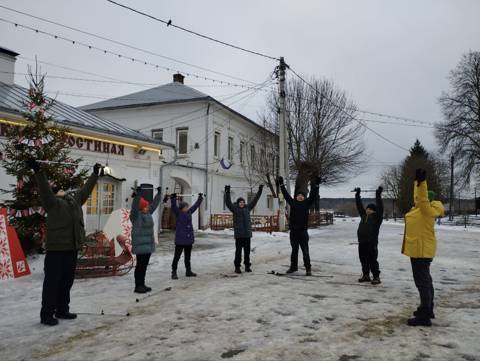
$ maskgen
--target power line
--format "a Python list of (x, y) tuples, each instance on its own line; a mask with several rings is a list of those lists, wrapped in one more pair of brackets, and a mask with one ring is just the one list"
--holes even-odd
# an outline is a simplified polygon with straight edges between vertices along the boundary
[(204, 67), (200, 66), (167, 56), (148, 50), (126, 43), (105, 37), (105, 36), (100, 35), (76, 28), (51, 20), (37, 16), (11, 8), (1, 5), (0, 4), (0, 8), (1, 8), (48, 23), (90, 36), (138, 51), (165, 59), (185, 65), (206, 71), (227, 77), (237, 80), (243, 81), (252, 84), (256, 84), (255, 82), (214, 70)]
[(239, 87), (249, 89), (254, 89), (258, 86), (249, 86), (242, 84), (234, 83), (200, 75), (194, 73), (188, 72), (154, 63), (117, 52), (98, 47), (62, 36), (21, 24), (2, 18), (0, 18), (0, 21), (14, 25), (16, 27), (20, 27), (34, 32), (38, 34), (42, 34), (53, 38), (62, 40), (72, 44), (80, 46), (106, 54), (112, 55), (119, 58), (145, 65), (153, 67), (157, 69), (163, 69), (169, 72), (175, 72), (184, 74), (199, 79), (230, 85), (234, 87)]
[(164, 20), (154, 16), (119, 3), (112, 0), (106, 0), (113, 4), (131, 11), (149, 18), (167, 25), (167, 27), (171, 26), (172, 27), (189, 33), (202, 38), (239, 50), (273, 60), (279, 61), (279, 58), (255, 51), (251, 50), (223, 41), (214, 38), (180, 26), (173, 24), (171, 20)]

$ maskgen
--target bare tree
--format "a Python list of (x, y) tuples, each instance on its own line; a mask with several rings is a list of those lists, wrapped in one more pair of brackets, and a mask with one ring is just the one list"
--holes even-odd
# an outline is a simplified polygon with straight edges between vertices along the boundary
[(384, 193), (387, 198), (392, 198), (397, 200), (399, 196), (399, 187), (401, 180), (401, 165), (394, 165), (396, 166), (391, 166), (386, 169), (381, 176), (381, 182), (384, 188)]
[[(291, 167), (291, 173), (296, 177), (295, 190), (307, 191), (309, 181), (313, 180), (318, 176), (322, 178), (323, 184), (330, 185), (338, 184), (359, 173), (364, 163), (364, 151), (363, 136), (364, 130), (363, 126), (355, 120), (356, 107), (343, 91), (337, 88), (332, 82), (326, 80), (310, 79), (311, 86), (300, 80), (294, 79), (287, 82), (287, 122), (289, 146), (289, 159)], [(263, 117), (266, 122), (272, 124), (273, 129), (278, 129), (278, 96), (275, 92), (270, 95), (268, 103), (269, 112)]]
[(469, 182), (472, 175), (479, 174), (480, 168), (480, 52), (476, 51), (471, 51), (463, 55), (458, 65), (450, 74), (450, 91), (443, 93), (439, 100), (445, 120), (436, 125), (435, 135), (440, 146), (441, 151), (454, 155), (456, 161), (456, 165), (465, 184)]

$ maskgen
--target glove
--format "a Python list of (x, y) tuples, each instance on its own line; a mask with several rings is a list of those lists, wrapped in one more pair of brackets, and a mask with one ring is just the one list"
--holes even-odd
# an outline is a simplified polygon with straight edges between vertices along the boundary
[(170, 196), (170, 197), (175, 199), (177, 197), (176, 193), (172, 193)]
[(199, 193), (198, 196), (201, 198), (203, 198), (204, 194), (203, 193)]
[(160, 187), (160, 186), (155, 189), (160, 193), (161, 193), (162, 187)]
[(417, 180), (418, 185), (420, 185), (420, 183), (426, 180), (426, 171), (422, 169), (417, 169), (416, 171), (415, 178), (416, 182)]
[(225, 185), (225, 192), (227, 193), (228, 192), (229, 194), (231, 187), (230, 185)]
[(170, 195), (166, 194), (163, 199), (163, 203), (166, 203), (168, 201), (169, 197), (169, 196)]
[(277, 181), (280, 186), (284, 184), (284, 180), (282, 176), (278, 176), (277, 179)]
[(356, 195), (360, 195), (361, 191), (361, 188), (358, 187), (354, 189), (354, 190), (356, 194)]
[(376, 195), (381, 195), (383, 191), (383, 187), (381, 186), (380, 185), (376, 191)]
[(40, 170), (40, 167), (36, 160), (33, 158), (29, 158), (26, 162), (26, 166), (31, 169), (36, 173)]
[(262, 183), (259, 187), (259, 191), (262, 191), (264, 187), (264, 186)]
[(98, 176), (100, 172), (101, 167), (102, 168), (101, 164), (97, 163), (96, 163), (93, 168), (93, 173)]

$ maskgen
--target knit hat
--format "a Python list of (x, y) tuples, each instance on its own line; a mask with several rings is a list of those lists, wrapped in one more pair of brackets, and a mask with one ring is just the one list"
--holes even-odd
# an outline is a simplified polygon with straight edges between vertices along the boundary
[(243, 201), (245, 204), (245, 199), (243, 197), (239, 197), (238, 199), (237, 197), (236, 203), (238, 204)]
[(428, 191), (428, 198), (430, 202), (434, 200), (435, 200), (436, 196), (437, 196), (436, 193), (437, 192), (432, 191)]
[(371, 203), (369, 204), (368, 204), (366, 208), (369, 209), (370, 209), (375, 212), (377, 211), (376, 205), (372, 203)]
[(306, 198), (306, 193), (302, 191), (298, 191), (295, 195), (295, 197), (301, 194), (302, 195)]
[(181, 201), (183, 202), (179, 202), (179, 209), (181, 210), (189, 206), (188, 203)]
[(149, 207), (149, 202), (142, 197), (141, 196), (139, 203), (139, 209), (141, 210)]

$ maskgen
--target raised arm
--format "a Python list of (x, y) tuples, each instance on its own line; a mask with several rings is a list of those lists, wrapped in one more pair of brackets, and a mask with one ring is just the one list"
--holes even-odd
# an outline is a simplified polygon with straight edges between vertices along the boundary
[(90, 176), (85, 184), (77, 194), (78, 199), (77, 199), (82, 206), (88, 199), (96, 184), (98, 180), (99, 176), (95, 172), (90, 175)]
[(366, 212), (363, 206), (360, 195), (361, 189), (359, 188), (355, 188), (355, 198), (357, 210), (360, 216), (365, 216), (366, 214)]
[(192, 214), (196, 211), (202, 202), (203, 200), (203, 194), (201, 193), (200, 192), (197, 200), (193, 206), (189, 208), (189, 213)]
[(151, 204), (149, 208), (149, 213), (152, 214), (155, 212), (159, 205), (161, 200), (161, 187), (158, 187), (157, 190), (158, 191)]
[(47, 212), (51, 208), (57, 203), (57, 199), (50, 186), (44, 172), (40, 170), (35, 172), (35, 177), (37, 185), (39, 189), (39, 195), (42, 203)]
[(309, 209), (311, 206), (315, 201), (319, 193), (319, 181), (318, 179), (315, 183), (311, 183), (311, 187), (309, 196), (307, 199), (307, 205)]
[(178, 216), (180, 214), (180, 210), (179, 210), (177, 205), (176, 202), (177, 200), (176, 195), (175, 193), (170, 196), (171, 202), (171, 208), (175, 215)]
[(139, 204), (141, 197), (141, 192), (137, 187), (137, 191), (133, 194), (132, 193), (133, 201), (132, 199), (131, 209), (129, 217), (131, 222), (133, 223), (137, 218), (139, 213)]
[(226, 184), (224, 194), (224, 199), (226, 207), (232, 212), (234, 212), (234, 205), (232, 204), (230, 190), (230, 186)]
[(417, 202), (422, 214), (427, 216), (436, 218), (444, 216), (444, 210), (443, 205), (439, 202), (430, 202), (428, 199), (428, 189), (426, 181), (423, 181), (418, 184), (418, 200)]
[(384, 211), (384, 207), (382, 197), (383, 187), (379, 186), (377, 190), (376, 191), (376, 204), (377, 212), (376, 210), (377, 215), (377, 219), (378, 219), (380, 224), (382, 223), (383, 219)]
[(256, 204), (257, 204), (259, 199), (261, 196), (263, 189), (263, 185), (261, 185), (260, 184), (259, 189), (255, 197), (254, 198), (247, 206), (250, 211), (255, 208)]

